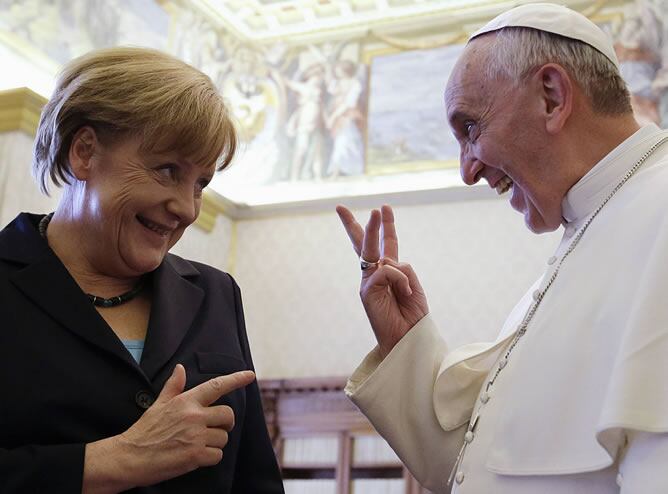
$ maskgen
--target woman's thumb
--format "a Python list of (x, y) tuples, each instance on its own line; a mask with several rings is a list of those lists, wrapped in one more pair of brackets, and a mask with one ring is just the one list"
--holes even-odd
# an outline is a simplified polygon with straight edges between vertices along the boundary
[(159, 402), (166, 402), (183, 392), (185, 387), (186, 379), (186, 374), (184, 366), (180, 364), (177, 364), (174, 369), (172, 374), (165, 383), (156, 401)]

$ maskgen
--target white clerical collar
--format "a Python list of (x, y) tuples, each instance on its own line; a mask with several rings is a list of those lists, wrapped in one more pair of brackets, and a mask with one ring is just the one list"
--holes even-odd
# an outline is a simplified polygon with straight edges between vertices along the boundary
[(663, 131), (653, 123), (641, 128), (615, 148), (599, 162), (569, 190), (562, 202), (562, 215), (565, 222), (569, 223), (580, 220), (590, 214), (602, 202), (619, 180), (635, 163), (640, 155), (655, 139), (657, 134)]

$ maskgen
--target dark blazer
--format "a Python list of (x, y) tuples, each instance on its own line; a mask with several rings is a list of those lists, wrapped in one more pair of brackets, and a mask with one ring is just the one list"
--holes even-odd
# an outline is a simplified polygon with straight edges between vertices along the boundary
[[(188, 389), (218, 375), (253, 368), (245, 327), (239, 288), (229, 274), (169, 254), (152, 276), (154, 297), (141, 365), (137, 363), (98, 313), (35, 228), (41, 216), (22, 213), (0, 233), (0, 493), (81, 493), (85, 443), (122, 433), (137, 421), (158, 394), (177, 362), (186, 366)], [(256, 382), (224, 397), (217, 403), (232, 406), (237, 421), (224, 450), (223, 460), (216, 466), (203, 468), (155, 486), (132, 490), (138, 493), (283, 493), (281, 477), (267, 432)]]

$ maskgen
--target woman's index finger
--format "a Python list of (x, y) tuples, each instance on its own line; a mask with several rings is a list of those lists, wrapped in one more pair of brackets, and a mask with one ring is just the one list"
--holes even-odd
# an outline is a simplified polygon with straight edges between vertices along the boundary
[(240, 371), (232, 374), (219, 376), (206, 381), (183, 393), (195, 399), (201, 406), (209, 406), (223, 396), (239, 388), (246, 386), (255, 380), (255, 374), (251, 371)]

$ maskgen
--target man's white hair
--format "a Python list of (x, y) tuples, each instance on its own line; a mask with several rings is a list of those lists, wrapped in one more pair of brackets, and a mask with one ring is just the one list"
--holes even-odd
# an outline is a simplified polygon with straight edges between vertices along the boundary
[(580, 87), (589, 100), (595, 112), (608, 115), (618, 115), (632, 112), (629, 91), (616, 66), (606, 56), (586, 43), (555, 34), (531, 28), (519, 27), (507, 27), (494, 32), (496, 37), (487, 55), (486, 76), (490, 78), (508, 78), (519, 83), (539, 68), (548, 63), (555, 63), (562, 66)]

